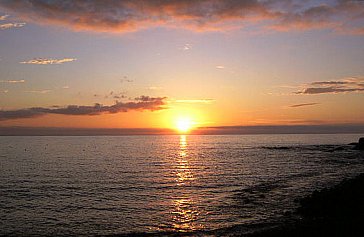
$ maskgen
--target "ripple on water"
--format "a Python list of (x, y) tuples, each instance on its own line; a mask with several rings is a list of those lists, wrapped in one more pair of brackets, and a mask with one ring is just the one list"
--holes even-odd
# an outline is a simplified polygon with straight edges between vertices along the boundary
[(89, 137), (0, 137), (0, 210), (2, 214), (0, 235), (14, 234), (19, 235), (96, 235), (159, 232), (180, 232), (221, 230), (225, 228), (237, 228), (246, 230), (274, 220), (296, 207), (295, 199), (305, 196), (314, 189), (337, 183), (344, 177), (349, 177), (364, 171), (362, 152), (350, 150), (345, 144), (358, 139), (353, 135), (334, 136), (320, 135), (262, 135), (258, 136), (157, 136)]

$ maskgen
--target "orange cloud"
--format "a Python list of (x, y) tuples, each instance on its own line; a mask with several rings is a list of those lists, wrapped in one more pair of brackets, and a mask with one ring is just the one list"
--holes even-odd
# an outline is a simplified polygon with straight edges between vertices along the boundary
[(4, 15), (0, 16), (0, 21), (4, 20), (9, 16), (7, 15)]
[(26, 23), (6, 23), (4, 24), (0, 24), (0, 29), (3, 30), (14, 28), (18, 28), (22, 27), (26, 25)]
[(26, 64), (36, 64), (40, 65), (55, 64), (62, 64), (67, 62), (71, 62), (76, 60), (75, 58), (71, 58), (55, 59), (36, 58), (31, 60), (21, 62), (19, 63)]
[(12, 84), (21, 83), (25, 83), (25, 80), (0, 80), (0, 83), (7, 83)]

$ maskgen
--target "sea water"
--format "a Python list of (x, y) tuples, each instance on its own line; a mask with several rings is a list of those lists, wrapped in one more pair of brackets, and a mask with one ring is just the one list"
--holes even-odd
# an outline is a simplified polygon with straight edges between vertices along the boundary
[(360, 151), (353, 150), (346, 144), (358, 140), (359, 136), (351, 134), (341, 135), (241, 135), (203, 136), (191, 135), (169, 136), (86, 136), (80, 137), (62, 136), (28, 136), (0, 137), (0, 235), (48, 235), (46, 236), (136, 234), (155, 233), (159, 235), (167, 235), (179, 232), (206, 234), (225, 233), (231, 231), (248, 232), (258, 227), (280, 222), (298, 206), (296, 200), (309, 194), (314, 190), (334, 185), (343, 179), (352, 177), (364, 171), (364, 154)]

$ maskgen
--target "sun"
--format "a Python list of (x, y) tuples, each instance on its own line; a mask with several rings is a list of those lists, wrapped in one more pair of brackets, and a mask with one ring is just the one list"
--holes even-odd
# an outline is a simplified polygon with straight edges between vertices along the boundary
[(193, 122), (190, 118), (184, 117), (182, 118), (178, 118), (176, 122), (176, 129), (181, 133), (186, 133), (190, 131), (193, 127)]

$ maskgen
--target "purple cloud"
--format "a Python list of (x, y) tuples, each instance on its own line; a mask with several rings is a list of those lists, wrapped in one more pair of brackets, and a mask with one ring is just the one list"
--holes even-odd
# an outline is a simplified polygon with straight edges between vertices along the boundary
[(309, 106), (317, 105), (320, 103), (301, 103), (303, 104), (297, 104), (289, 106), (292, 108), (302, 107)]
[(92, 106), (85, 106), (71, 105), (64, 107), (52, 106), (51, 108), (37, 107), (15, 110), (0, 110), (0, 121), (5, 120), (17, 119), (26, 118), (32, 118), (42, 116), (48, 114), (73, 115), (98, 115), (107, 113), (111, 113), (127, 112), (131, 110), (135, 110), (142, 111), (146, 110), (153, 111), (165, 109), (164, 105), (166, 104), (165, 101), (166, 97), (157, 97), (141, 96), (130, 102), (117, 102), (113, 105), (108, 106), (100, 104), (96, 104)]
[(334, 81), (323, 81), (313, 82), (305, 86), (305, 87), (302, 91), (296, 92), (294, 93), (297, 94), (318, 94), (339, 93), (344, 93), (363, 92), (364, 90), (364, 78), (347, 78), (349, 79), (345, 79)]
[(177, 28), (185, 28), (199, 31), (212, 30), (225, 30), (231, 28), (241, 28), (245, 25), (262, 23), (270, 29), (281, 31), (329, 28), (335, 31), (347, 33), (364, 34), (364, 28), (362, 22), (364, 18), (364, 1), (351, 1), (347, 0), (329, 1), (325, 3), (314, 3), (308, 6), (304, 4), (297, 4), (292, 0), (278, 0), (274, 1), (268, 0), (201, 0), (197, 1), (189, 0), (125, 0), (121, 1), (107, 0), (103, 1), (93, 0), (86, 1), (58, 0), (51, 1), (45, 0), (1, 0), (0, 8), (8, 12), (12, 12), (22, 19), (42, 24), (57, 25), (77, 30), (85, 30), (103, 32), (129, 32), (151, 27), (161, 26)]

